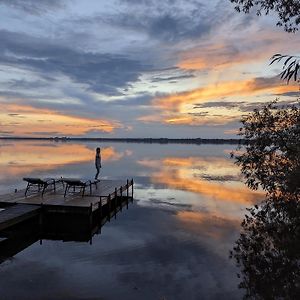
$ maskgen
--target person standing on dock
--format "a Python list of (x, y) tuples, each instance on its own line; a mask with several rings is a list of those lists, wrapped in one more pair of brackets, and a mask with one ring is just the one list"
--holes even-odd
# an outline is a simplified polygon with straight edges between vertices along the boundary
[(102, 166), (101, 163), (101, 150), (98, 146), (98, 148), (96, 148), (95, 165), (97, 171), (95, 176), (95, 180), (99, 179), (98, 178), (99, 173)]

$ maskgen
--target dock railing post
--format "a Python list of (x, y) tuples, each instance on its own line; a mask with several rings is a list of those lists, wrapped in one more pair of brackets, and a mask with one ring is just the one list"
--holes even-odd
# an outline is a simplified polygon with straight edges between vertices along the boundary
[(128, 209), (129, 195), (129, 181), (127, 178), (126, 189), (126, 199), (127, 209)]
[(132, 203), (133, 201), (133, 194), (134, 190), (133, 185), (134, 183), (132, 178), (131, 180), (132, 194), (131, 192), (132, 198), (131, 196), (132, 199)]
[(90, 205), (89, 214), (89, 219), (90, 231), (92, 231), (93, 219), (93, 204), (91, 201)]
[(123, 196), (122, 185), (120, 188), (120, 209), (122, 212), (122, 208)]
[(108, 219), (110, 222), (111, 208), (111, 194), (109, 194), (107, 198), (108, 212)]
[(116, 220), (117, 208), (117, 203), (118, 205), (117, 200), (117, 188), (115, 188), (115, 202), (114, 200), (115, 204), (115, 218)]
[(39, 227), (40, 243), (41, 243), (43, 232), (43, 209), (44, 211), (43, 207), (43, 203), (41, 203), (40, 206), (39, 222)]
[(102, 196), (100, 196), (100, 200), (98, 204), (99, 208), (98, 206), (99, 211), (100, 223), (100, 232), (101, 234), (102, 222)]

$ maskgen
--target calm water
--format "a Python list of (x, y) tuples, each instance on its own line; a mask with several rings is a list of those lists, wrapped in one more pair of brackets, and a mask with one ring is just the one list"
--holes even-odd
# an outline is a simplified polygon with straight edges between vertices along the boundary
[(99, 146), (102, 148), (102, 178), (135, 178), (135, 200), (128, 210), (124, 210), (117, 218), (103, 227), (101, 234), (94, 236), (92, 245), (85, 243), (44, 240), (42, 244), (37, 242), (0, 264), (0, 299), (240, 299), (244, 293), (236, 287), (239, 281), (236, 277), (237, 271), (233, 261), (229, 259), (229, 252), (239, 234), (241, 221), (246, 208), (257, 202), (261, 195), (248, 190), (241, 181), (239, 170), (228, 157), (234, 146), (226, 145), (174, 145), (107, 143), (84, 143), (24, 142), (0, 141), (0, 194), (25, 186), (21, 179), (25, 176), (48, 176), (93, 177), (95, 173), (94, 166), (94, 149)]

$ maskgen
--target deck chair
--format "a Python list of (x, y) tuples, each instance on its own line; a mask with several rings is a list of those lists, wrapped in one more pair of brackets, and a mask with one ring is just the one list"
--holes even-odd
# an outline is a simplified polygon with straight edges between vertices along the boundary
[(73, 188), (73, 193), (75, 193), (77, 188), (78, 189), (79, 189), (82, 194), (82, 198), (83, 197), (85, 193), (85, 190), (88, 186), (90, 189), (90, 194), (92, 194), (92, 185), (96, 183), (95, 182), (91, 180), (85, 180), (69, 178), (63, 178), (62, 180), (64, 184), (66, 184), (65, 188), (64, 197), (66, 197), (66, 195), (69, 191), (70, 188)]
[(58, 181), (53, 178), (43, 178), (45, 179), (37, 178), (30, 178), (26, 177), (22, 179), (27, 182), (27, 186), (25, 192), (25, 197), (30, 188), (35, 187), (37, 188), (37, 192), (38, 192), (42, 191), (42, 195), (44, 195), (44, 193), (47, 187), (50, 186), (52, 187), (55, 192), (56, 188), (56, 182)]

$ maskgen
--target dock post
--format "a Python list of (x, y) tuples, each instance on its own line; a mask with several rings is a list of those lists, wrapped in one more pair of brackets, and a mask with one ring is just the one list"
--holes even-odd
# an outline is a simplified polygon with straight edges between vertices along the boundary
[(107, 198), (108, 204), (107, 202), (108, 208), (108, 219), (110, 222), (111, 210), (111, 194), (109, 194)]
[(126, 197), (127, 195), (126, 199), (127, 209), (128, 209), (129, 195), (129, 181), (127, 178), (126, 189)]
[(114, 200), (115, 204), (115, 218), (116, 220), (117, 208), (117, 203), (118, 205), (117, 198), (117, 188), (115, 188), (115, 202)]
[(120, 188), (120, 209), (122, 212), (122, 208), (123, 196), (122, 185)]
[(89, 223), (90, 235), (92, 231), (93, 221), (93, 210), (92, 206), (93, 208), (93, 204), (91, 201), (89, 211)]
[(100, 221), (100, 232), (101, 234), (102, 224), (102, 198), (100, 195), (100, 200), (98, 206), (99, 204), (99, 208), (97, 209), (99, 209)]
[(133, 201), (133, 191), (134, 193), (133, 184), (134, 184), (133, 179), (131, 181), (132, 193), (131, 192), (132, 196), (131, 199), (132, 197), (132, 203)]
[(41, 203), (40, 206), (41, 207), (39, 217), (39, 230), (40, 240), (40, 244), (42, 244), (43, 227), (43, 203)]

